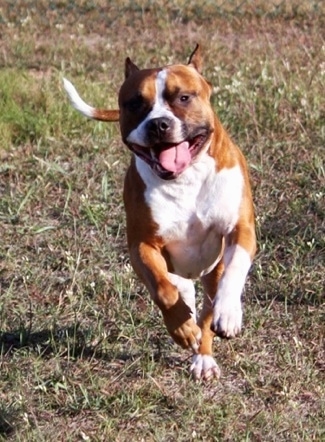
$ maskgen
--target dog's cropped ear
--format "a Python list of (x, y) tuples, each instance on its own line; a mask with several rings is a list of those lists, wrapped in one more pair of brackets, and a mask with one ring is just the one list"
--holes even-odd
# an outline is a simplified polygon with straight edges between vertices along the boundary
[(125, 61), (125, 78), (128, 78), (130, 75), (139, 70), (139, 68), (133, 63), (129, 57), (127, 57)]
[(202, 65), (203, 65), (202, 61), (201, 50), (199, 44), (197, 44), (189, 59), (188, 64), (193, 66), (200, 74), (202, 70)]

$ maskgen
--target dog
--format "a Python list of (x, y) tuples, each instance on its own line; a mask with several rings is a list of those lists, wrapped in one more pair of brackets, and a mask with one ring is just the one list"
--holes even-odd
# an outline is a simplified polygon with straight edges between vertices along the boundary
[[(240, 332), (242, 324), (241, 296), (246, 277), (256, 251), (256, 242), (252, 196), (246, 162), (240, 149), (234, 144), (214, 112), (210, 103), (212, 85), (201, 75), (202, 65), (201, 49), (198, 44), (190, 56), (187, 65), (178, 64), (148, 69), (139, 69), (128, 57), (125, 62), (125, 80), (120, 89), (118, 100), (119, 110), (96, 109), (85, 103), (71, 83), (64, 78), (64, 86), (72, 104), (76, 109), (89, 118), (105, 121), (119, 121), (121, 136), (124, 143), (132, 153), (132, 158), (126, 174), (123, 194), (127, 224), (127, 239), (131, 262), (135, 272), (147, 288), (154, 302), (159, 308), (168, 331), (175, 342), (193, 353), (190, 371), (195, 380), (208, 380), (220, 377), (220, 370), (211, 353), (214, 335), (224, 338), (232, 338)], [(193, 279), (200, 278), (204, 292), (202, 311), (197, 318)]]

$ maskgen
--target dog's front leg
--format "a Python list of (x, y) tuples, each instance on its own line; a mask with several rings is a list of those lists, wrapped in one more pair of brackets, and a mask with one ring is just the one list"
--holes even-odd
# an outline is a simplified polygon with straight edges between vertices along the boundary
[(150, 293), (153, 300), (161, 310), (165, 324), (169, 333), (177, 344), (184, 348), (189, 348), (195, 353), (198, 351), (201, 339), (201, 330), (197, 325), (195, 321), (192, 309), (185, 301), (181, 295), (177, 287), (171, 281), (169, 276), (166, 262), (159, 249), (145, 243), (141, 243), (130, 247), (130, 255), (132, 264), (135, 271), (146, 286)]
[(242, 317), (241, 296), (248, 271), (249, 271), (256, 247), (254, 227), (249, 225), (243, 226), (242, 224), (238, 224), (231, 234), (226, 239), (226, 246), (223, 259), (224, 267), (224, 272), (218, 284), (217, 292), (214, 301), (212, 326), (212, 330), (218, 335), (225, 338), (230, 338), (235, 336), (240, 332), (242, 323)]

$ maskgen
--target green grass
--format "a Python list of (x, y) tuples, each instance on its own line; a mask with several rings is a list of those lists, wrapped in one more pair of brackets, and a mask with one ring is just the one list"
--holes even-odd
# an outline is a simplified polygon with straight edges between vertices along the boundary
[[(1, 36), (0, 69), (0, 440), (21, 441), (189, 441), (260, 441), (323, 440), (325, 436), (325, 355), (324, 348), (325, 298), (325, 232), (324, 209), (325, 185), (324, 151), (325, 139), (325, 11), (322, 2), (302, 0), (282, 2), (200, 1), (189, 0), (118, 2), (93, 1), (27, 2), (6, 0), (0, 11)], [(204, 73), (214, 86), (213, 105), (227, 129), (244, 151), (250, 165), (256, 210), (259, 251), (246, 285), (243, 335), (231, 341), (215, 341), (215, 353), (222, 370), (221, 381), (210, 384), (194, 384), (189, 378), (190, 354), (173, 345), (167, 334), (158, 311), (131, 269), (126, 246), (122, 188), (129, 155), (120, 142), (118, 126), (87, 121), (70, 107), (60, 83), (63, 75), (72, 80), (87, 101), (99, 106), (116, 107), (118, 89), (123, 79), (124, 59), (128, 54), (140, 67), (186, 61), (197, 40), (204, 47)]]

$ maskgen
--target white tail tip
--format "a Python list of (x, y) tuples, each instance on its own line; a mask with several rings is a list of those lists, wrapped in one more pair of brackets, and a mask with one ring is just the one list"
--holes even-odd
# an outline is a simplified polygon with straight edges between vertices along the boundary
[(95, 108), (92, 107), (87, 104), (79, 95), (76, 89), (72, 83), (68, 80), (65, 78), (63, 78), (63, 82), (64, 88), (67, 93), (71, 103), (74, 108), (84, 115), (90, 118), (94, 118), (95, 112)]

